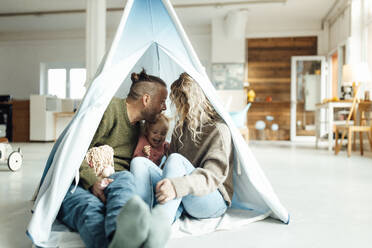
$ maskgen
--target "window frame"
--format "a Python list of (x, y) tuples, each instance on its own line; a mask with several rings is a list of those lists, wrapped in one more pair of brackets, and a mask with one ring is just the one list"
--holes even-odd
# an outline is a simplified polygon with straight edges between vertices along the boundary
[(66, 94), (65, 99), (69, 99), (71, 98), (71, 94), (70, 90), (71, 88), (70, 75), (70, 70), (73, 69), (82, 69), (82, 68), (86, 70), (85, 63), (79, 62), (53, 62), (51, 63), (41, 63), (40, 68), (41, 73), (40, 78), (40, 94), (43, 95), (47, 95), (49, 94), (48, 81), (48, 73), (49, 69), (65, 69), (66, 71)]

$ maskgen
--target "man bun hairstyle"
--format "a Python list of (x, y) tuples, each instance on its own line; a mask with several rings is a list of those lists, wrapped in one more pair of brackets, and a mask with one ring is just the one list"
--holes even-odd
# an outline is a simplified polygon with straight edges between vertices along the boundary
[(132, 83), (129, 94), (128, 93), (128, 98), (132, 98), (136, 100), (140, 98), (145, 94), (153, 95), (157, 93), (159, 86), (167, 87), (166, 83), (160, 78), (152, 75), (148, 75), (145, 70), (144, 67), (141, 72), (138, 74), (134, 72), (131, 75), (131, 79)]
[(131, 79), (133, 84), (134, 83), (138, 81), (139, 79), (139, 74), (138, 74), (134, 72), (131, 74)]

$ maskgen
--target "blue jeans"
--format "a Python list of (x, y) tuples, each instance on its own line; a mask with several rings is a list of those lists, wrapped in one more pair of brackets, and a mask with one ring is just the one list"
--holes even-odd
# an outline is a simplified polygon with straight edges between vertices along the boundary
[[(195, 168), (186, 158), (179, 154), (174, 153), (169, 156), (164, 165), (163, 171), (149, 159), (142, 157), (137, 157), (132, 160), (130, 167), (135, 179), (137, 193), (151, 208), (156, 204), (155, 189), (156, 184), (163, 178), (170, 178), (181, 177), (192, 173)], [(221, 216), (226, 211), (227, 205), (220, 192), (217, 190), (204, 196), (199, 196), (189, 195), (171, 200), (164, 204), (159, 205), (168, 216), (170, 224), (176, 219), (177, 219), (183, 210), (193, 217), (201, 219), (204, 218), (212, 218)]]
[(118, 172), (109, 177), (115, 180), (104, 190), (106, 198), (106, 204), (104, 204), (88, 190), (78, 186), (73, 194), (70, 189), (73, 189), (74, 185), (71, 186), (66, 195), (63, 201), (57, 218), (73, 230), (78, 231), (87, 248), (91, 248), (95, 247), (99, 248), (103, 248), (107, 247), (116, 229), (116, 218), (120, 211), (127, 201), (133, 197), (135, 193), (135, 185), (133, 175), (127, 171), (121, 171), (123, 172)]

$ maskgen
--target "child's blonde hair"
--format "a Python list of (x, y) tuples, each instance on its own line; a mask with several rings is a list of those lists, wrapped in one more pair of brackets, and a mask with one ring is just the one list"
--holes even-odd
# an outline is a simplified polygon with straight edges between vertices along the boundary
[(155, 124), (161, 122), (166, 125), (169, 130), (169, 124), (170, 120), (167, 116), (162, 113), (158, 115), (158, 116), (153, 122), (145, 121), (145, 134), (147, 134), (150, 127)]

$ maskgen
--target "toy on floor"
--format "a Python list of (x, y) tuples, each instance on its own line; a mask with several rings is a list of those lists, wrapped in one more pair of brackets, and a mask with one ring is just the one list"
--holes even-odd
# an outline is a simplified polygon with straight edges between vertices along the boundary
[(97, 177), (102, 178), (106, 178), (110, 176), (115, 173), (114, 166), (114, 159), (113, 161), (114, 152), (113, 148), (107, 145), (102, 145), (104, 146), (94, 147), (90, 148), (87, 152), (85, 159), (91, 168), (93, 168), (95, 173)]
[(0, 138), (0, 164), (7, 163), (9, 169), (14, 172), (19, 170), (22, 166), (23, 158), (20, 148), (18, 148), (18, 151), (14, 151), (6, 138)]

